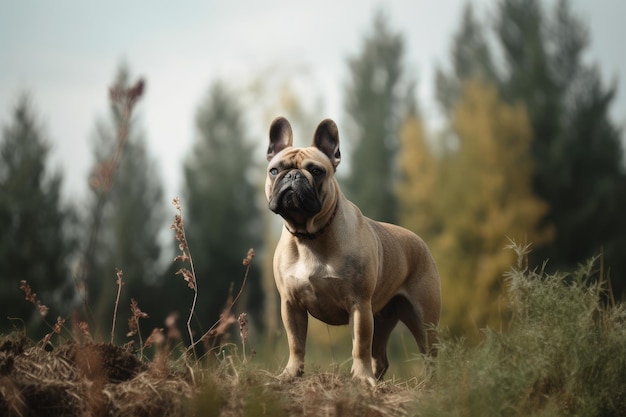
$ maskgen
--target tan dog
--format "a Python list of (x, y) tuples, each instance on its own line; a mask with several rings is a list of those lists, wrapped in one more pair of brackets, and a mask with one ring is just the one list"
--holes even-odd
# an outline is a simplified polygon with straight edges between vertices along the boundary
[(269, 161), (265, 189), (270, 209), (283, 217), (285, 226), (275, 252), (273, 264), (276, 284), (281, 298), (281, 312), (289, 343), (289, 358), (283, 376), (298, 376), (303, 374), (308, 313), (331, 326), (350, 324), (353, 337), (353, 377), (372, 385), (383, 376), (388, 367), (386, 348), (392, 330), (400, 320), (409, 328), (422, 352), (428, 353), (436, 339), (435, 327), (439, 322), (441, 301), (440, 282), (436, 266), (425, 243), (415, 234), (398, 226), (376, 222), (362, 215), (361, 211), (343, 195), (334, 176), (336, 168), (340, 161), (338, 129), (334, 122), (328, 119), (321, 122), (316, 130), (312, 146), (307, 148), (294, 148), (291, 126), (285, 118), (277, 118), (272, 122), (267, 157)]

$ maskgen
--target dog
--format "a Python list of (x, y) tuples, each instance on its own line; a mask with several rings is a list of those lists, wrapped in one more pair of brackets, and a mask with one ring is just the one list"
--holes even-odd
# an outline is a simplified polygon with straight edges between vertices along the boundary
[(315, 130), (312, 146), (304, 148), (294, 147), (291, 125), (284, 117), (278, 117), (271, 123), (267, 156), (268, 163), (265, 189), (269, 209), (283, 218), (284, 227), (274, 255), (273, 270), (281, 302), (281, 314), (288, 340), (289, 358), (281, 377), (303, 376), (308, 314), (330, 325), (350, 325), (352, 334), (352, 377), (373, 386), (388, 370), (387, 345), (391, 332), (399, 320), (408, 327), (423, 354), (434, 354), (437, 338), (436, 327), (440, 319), (441, 299), (440, 279), (436, 265), (426, 244), (413, 232), (395, 225), (377, 222), (364, 216), (358, 207), (344, 196), (334, 175), (341, 160), (338, 129), (331, 119), (323, 120)]

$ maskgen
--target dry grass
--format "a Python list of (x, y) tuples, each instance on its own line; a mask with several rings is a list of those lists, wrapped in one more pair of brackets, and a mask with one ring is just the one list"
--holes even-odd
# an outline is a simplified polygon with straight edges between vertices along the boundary
[(354, 381), (347, 372), (337, 370), (329, 372), (312, 372), (300, 378), (282, 380), (266, 370), (245, 366), (234, 367), (224, 363), (221, 370), (204, 375), (201, 385), (200, 393), (192, 404), (193, 415), (238, 416), (327, 416), (331, 417), (346, 416), (377, 417), (410, 416), (416, 400), (425, 386), (414, 380), (400, 384), (385, 382), (373, 388)]
[(153, 371), (151, 367), (139, 360), (133, 352), (111, 344), (77, 343), (68, 343), (49, 351), (38, 345), (34, 346), (25, 337), (11, 336), (0, 339), (0, 416), (33, 416), (38, 415), (61, 416), (142, 416), (152, 415), (181, 416), (184, 399), (192, 398), (193, 390), (187, 374), (170, 370), (166, 376)]
[(241, 361), (237, 356), (225, 355), (210, 367), (196, 367), (190, 371), (170, 361), (163, 367), (141, 361), (136, 354), (124, 348), (108, 344), (87, 344), (68, 343), (49, 351), (23, 337), (5, 337), (0, 340), (0, 415), (7, 416), (47, 415), (52, 416), (161, 416), (168, 417), (194, 415), (203, 416), (348, 416), (375, 417), (408, 416), (417, 398), (424, 389), (424, 384), (414, 380), (400, 384), (385, 382), (372, 389), (352, 381), (346, 371), (313, 372), (308, 376), (285, 381), (278, 379), (274, 374)]

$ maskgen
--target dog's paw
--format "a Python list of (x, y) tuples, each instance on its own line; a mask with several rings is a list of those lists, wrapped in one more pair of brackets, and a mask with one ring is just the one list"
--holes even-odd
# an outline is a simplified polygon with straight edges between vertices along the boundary
[(377, 383), (371, 370), (363, 366), (359, 366), (353, 363), (352, 372), (352, 376), (353, 380), (359, 381), (365, 385), (371, 387), (375, 387)]
[(353, 375), (353, 380), (356, 380), (368, 387), (374, 388), (377, 384), (377, 382), (373, 376), (366, 375), (362, 375), (356, 376), (358, 375)]
[(290, 368), (285, 368), (278, 376), (279, 380), (284, 381), (290, 381), (296, 378), (302, 377), (304, 374), (304, 370), (300, 368), (296, 368), (295, 370), (288, 369)]

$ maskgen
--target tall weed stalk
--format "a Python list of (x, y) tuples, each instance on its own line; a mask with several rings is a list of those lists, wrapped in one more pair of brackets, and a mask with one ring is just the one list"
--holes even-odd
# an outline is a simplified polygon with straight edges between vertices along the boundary
[(126, 89), (117, 84), (109, 88), (109, 96), (111, 103), (121, 108), (121, 117), (116, 139), (115, 147), (112, 154), (109, 158), (98, 165), (90, 179), (90, 185), (97, 193), (97, 200), (87, 245), (79, 266), (78, 272), (75, 279), (79, 294), (82, 299), (85, 318), (89, 316), (89, 298), (87, 280), (91, 267), (99, 235), (103, 211), (110, 192), (113, 186), (116, 173), (126, 145), (132, 112), (136, 104), (144, 93), (145, 83), (141, 78), (134, 86)]

